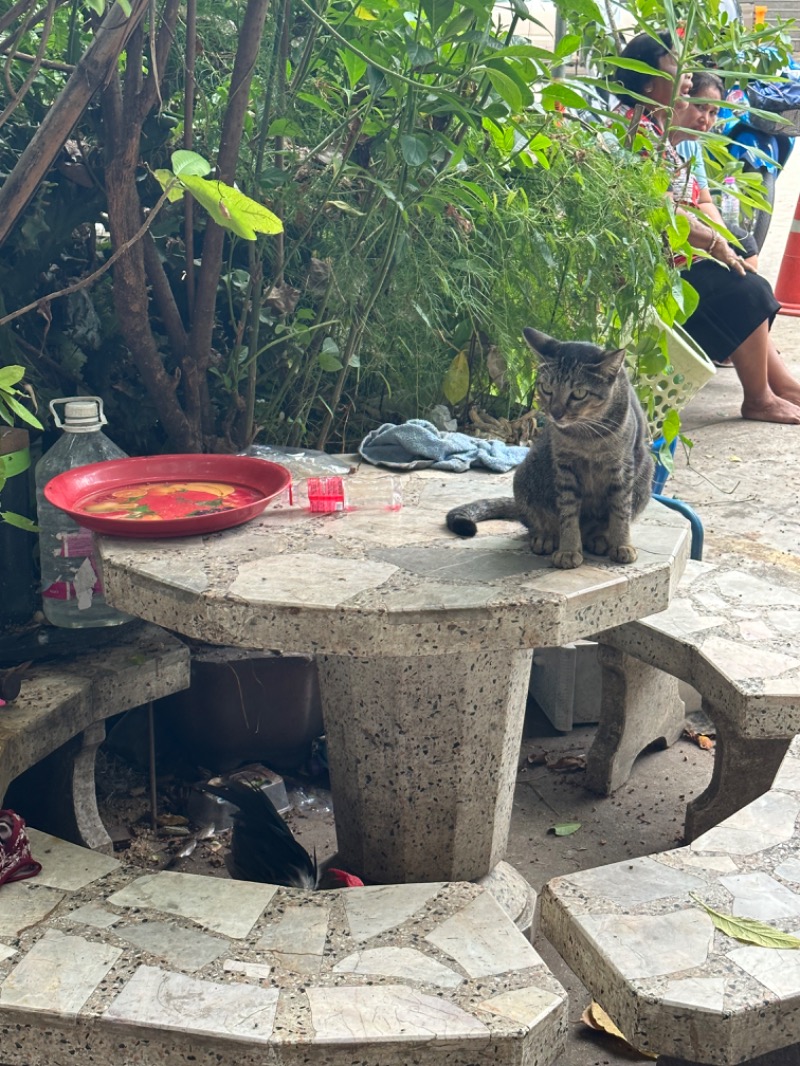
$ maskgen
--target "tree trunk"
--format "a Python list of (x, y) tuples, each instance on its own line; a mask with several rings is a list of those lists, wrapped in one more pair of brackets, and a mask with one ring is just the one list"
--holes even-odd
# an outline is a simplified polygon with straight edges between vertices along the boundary
[[(269, 0), (249, 0), (239, 35), (239, 41), (232, 74), (228, 105), (223, 124), (217, 167), (219, 180), (233, 184), (241, 142), (250, 86), (260, 48), (265, 21), (269, 6)], [(211, 432), (211, 409), (207, 394), (206, 375), (210, 359), (212, 335), (225, 235), (224, 229), (209, 219), (206, 228), (192, 324), (188, 348), (195, 355), (198, 377), (203, 397), (204, 433)]]
[(79, 62), (63, 91), (48, 112), (11, 173), (0, 189), (0, 247), (4, 243), (94, 94), (103, 85), (125, 47), (127, 40), (148, 9), (149, 0), (131, 0), (131, 15), (126, 16), (120, 3), (115, 3), (104, 19), (92, 43)]
[[(141, 77), (141, 54), (143, 35), (136, 32), (131, 38), (123, 84), (117, 71), (103, 93), (102, 105), (107, 147), (105, 179), (109, 224), (113, 247), (118, 248), (134, 237), (142, 224), (142, 211), (136, 181), (142, 124), (159, 97), (153, 74), (143, 81)], [(172, 447), (185, 453), (203, 450), (198, 418), (187, 417), (177, 392), (181, 374), (172, 377), (167, 371), (150, 325), (150, 300), (146, 250), (152, 239), (149, 233), (116, 260), (114, 267), (113, 300), (120, 330)], [(185, 354), (185, 335), (176, 307), (164, 290), (168, 285), (166, 278), (158, 276), (156, 287), (176, 350), (172, 353), (178, 367)], [(180, 0), (169, 0), (164, 9), (157, 47), (157, 62), (153, 65), (163, 77)], [(150, 265), (161, 270), (160, 262)]]

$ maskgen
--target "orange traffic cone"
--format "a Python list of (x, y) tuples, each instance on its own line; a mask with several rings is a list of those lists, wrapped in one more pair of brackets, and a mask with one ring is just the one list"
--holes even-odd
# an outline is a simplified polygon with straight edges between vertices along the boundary
[(781, 304), (780, 314), (800, 317), (800, 197), (790, 231), (775, 288), (775, 296)]

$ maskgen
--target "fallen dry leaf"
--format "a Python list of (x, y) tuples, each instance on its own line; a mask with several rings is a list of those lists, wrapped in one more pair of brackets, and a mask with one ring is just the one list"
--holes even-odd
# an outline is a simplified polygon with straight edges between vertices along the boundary
[(796, 950), (800, 948), (800, 939), (757, 920), (737, 915), (725, 914), (710, 907), (693, 893), (689, 893), (691, 898), (707, 912), (715, 926), (728, 935), (742, 942), (756, 945), (767, 948)]
[(595, 1030), (606, 1034), (621, 1042), (626, 1049), (634, 1052), (644, 1058), (652, 1060), (657, 1060), (658, 1055), (636, 1048), (630, 1044), (612, 1020), (599, 1004), (592, 1002), (582, 1014), (581, 1019), (586, 1025)]
[(687, 728), (684, 731), (683, 736), (704, 750), (714, 750), (715, 744), (715, 737), (696, 732)]
[(586, 769), (586, 758), (583, 754), (578, 756), (563, 756), (554, 762), (547, 764), (548, 769), (560, 772), (574, 772)]
[(546, 753), (542, 751), (542, 752), (528, 754), (525, 762), (529, 765), (546, 765), (547, 761), (547, 757)]

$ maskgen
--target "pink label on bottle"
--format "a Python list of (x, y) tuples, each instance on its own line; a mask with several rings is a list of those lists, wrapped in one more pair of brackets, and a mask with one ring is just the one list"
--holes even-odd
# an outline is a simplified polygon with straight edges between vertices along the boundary
[(42, 596), (51, 599), (63, 600), (66, 601), (75, 597), (71, 592), (71, 587), (68, 582), (58, 581), (53, 583), (47, 588), (42, 591)]
[(94, 550), (94, 541), (92, 532), (80, 529), (75, 532), (62, 532), (57, 534), (57, 538), (60, 542), (60, 550), (58, 554), (62, 557), (70, 558), (87, 557), (92, 555)]

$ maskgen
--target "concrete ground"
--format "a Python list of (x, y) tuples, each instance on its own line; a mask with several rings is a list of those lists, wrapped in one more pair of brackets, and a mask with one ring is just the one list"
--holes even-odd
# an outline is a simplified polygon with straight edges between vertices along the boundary
[[(670, 750), (645, 754), (638, 760), (629, 783), (608, 799), (593, 796), (583, 788), (581, 772), (556, 772), (526, 760), (537, 753), (578, 755), (587, 752), (595, 733), (592, 726), (578, 726), (568, 733), (556, 733), (543, 715), (532, 714), (527, 724), (518, 777), (508, 859), (537, 890), (554, 875), (673, 848), (681, 842), (686, 802), (704, 789), (711, 774), (713, 755), (682, 739)], [(682, 412), (683, 429), (695, 444), (688, 456), (680, 453), (666, 491), (694, 506), (705, 528), (705, 560), (736, 556), (743, 566), (773, 564), (800, 570), (800, 494), (798, 490), (800, 428), (743, 421), (740, 417), (741, 390), (734, 370), (722, 368)], [(582, 1024), (579, 1018), (590, 997), (547, 943), (538, 936), (536, 945), (571, 995), (571, 1022), (566, 1053), (556, 1066), (617, 1066), (637, 1059)], [(777, 182), (777, 207), (761, 261), (761, 270), (775, 285), (800, 191), (800, 150)], [(800, 318), (779, 316), (772, 330), (778, 349), (800, 379)], [(572, 836), (558, 837), (546, 831), (551, 824), (578, 821), (582, 828)], [(697, 709), (696, 695), (688, 689), (688, 710)]]

